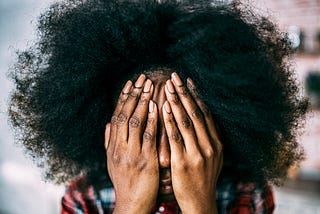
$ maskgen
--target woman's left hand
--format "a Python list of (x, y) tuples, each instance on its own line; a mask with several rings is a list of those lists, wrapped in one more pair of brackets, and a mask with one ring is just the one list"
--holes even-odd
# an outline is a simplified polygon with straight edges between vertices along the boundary
[(163, 107), (163, 114), (171, 151), (171, 163), (172, 183), (175, 196), (178, 203), (183, 213), (217, 213), (216, 202), (216, 183), (222, 167), (223, 160), (222, 145), (219, 139), (217, 129), (212, 116), (208, 111), (204, 104), (199, 98), (192, 80), (188, 78), (188, 89), (177, 74), (173, 72), (171, 80), (167, 81), (165, 89), (167, 100)]

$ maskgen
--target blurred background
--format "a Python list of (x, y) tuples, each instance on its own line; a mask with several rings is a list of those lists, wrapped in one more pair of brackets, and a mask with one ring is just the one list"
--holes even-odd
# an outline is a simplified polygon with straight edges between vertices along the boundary
[[(297, 72), (297, 77), (301, 85), (301, 93), (308, 95), (312, 102), (312, 109), (309, 113), (307, 122), (299, 140), (306, 152), (306, 158), (299, 167), (295, 167), (290, 170), (290, 177), (283, 187), (275, 189), (276, 210), (274, 214), (302, 214), (320, 214), (320, 0), (252, 0), (251, 2), (258, 11), (271, 17), (280, 27), (283, 31), (288, 32), (293, 46), (296, 50), (294, 66)], [(60, 212), (59, 208), (60, 200), (64, 190), (63, 186), (57, 186), (44, 182), (38, 168), (24, 155), (23, 150), (14, 144), (13, 133), (7, 122), (7, 104), (12, 84), (7, 77), (7, 72), (15, 58), (15, 50), (25, 48), (35, 36), (36, 20), (39, 15), (53, 0), (0, 0), (0, 123), (0, 214), (56, 214)]]
[(306, 159), (301, 163), (300, 167), (292, 168), (289, 173), (290, 177), (283, 187), (276, 189), (276, 214), (292, 213), (297, 214), (303, 213), (320, 214), (320, 0), (254, 0), (253, 2), (260, 12), (271, 15), (273, 20), (277, 23), (283, 31), (287, 32), (292, 42), (292, 46), (296, 49), (296, 53), (294, 57), (294, 66), (297, 72), (297, 76), (298, 80), (301, 84), (301, 92), (309, 96), (312, 105), (312, 109), (309, 113), (305, 128), (302, 133), (299, 140), (306, 152)]
[(7, 122), (7, 107), (8, 99), (12, 84), (7, 77), (7, 72), (12, 63), (15, 59), (15, 49), (24, 49), (35, 36), (36, 18), (40, 13), (51, 2), (48, 0), (0, 0), (0, 94), (0, 214), (55, 214), (59, 213), (59, 206), (60, 198), (63, 193), (63, 188), (44, 182), (41, 178), (41, 172), (35, 166), (30, 159), (25, 156), (21, 148), (14, 144), (13, 137), (13, 133)]

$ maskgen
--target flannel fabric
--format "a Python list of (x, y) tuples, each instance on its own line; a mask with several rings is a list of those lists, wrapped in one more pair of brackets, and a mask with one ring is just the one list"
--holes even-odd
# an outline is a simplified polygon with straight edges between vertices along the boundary
[[(219, 214), (269, 214), (273, 213), (274, 207), (274, 200), (272, 188), (268, 185), (258, 185), (255, 183), (245, 183), (223, 182), (218, 185), (216, 195), (218, 210)], [(61, 210), (61, 214), (107, 214), (112, 213), (115, 203), (115, 196), (113, 188), (105, 188), (98, 191), (95, 191), (93, 187), (86, 183), (86, 179), (82, 177), (77, 179), (67, 187), (66, 192), (61, 201), (62, 206)], [(181, 213), (177, 204), (175, 203), (159, 203), (152, 213), (157, 214), (177, 214)]]

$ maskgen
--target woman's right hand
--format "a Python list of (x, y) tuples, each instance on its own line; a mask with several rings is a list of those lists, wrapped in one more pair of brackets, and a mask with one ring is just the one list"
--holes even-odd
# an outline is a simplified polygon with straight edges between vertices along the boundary
[(156, 139), (158, 112), (156, 104), (151, 100), (154, 88), (152, 82), (142, 74), (138, 79), (133, 86), (130, 80), (125, 85), (119, 97), (111, 122), (107, 124), (105, 135), (105, 145), (107, 156), (107, 165), (109, 175), (113, 183), (116, 197), (116, 203), (114, 213), (129, 213), (150, 213), (156, 203), (159, 184), (159, 168), (156, 144)]

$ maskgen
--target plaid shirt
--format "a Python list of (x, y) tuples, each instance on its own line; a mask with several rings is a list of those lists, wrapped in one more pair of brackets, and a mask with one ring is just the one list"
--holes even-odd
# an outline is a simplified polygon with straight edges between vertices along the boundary
[[(223, 182), (218, 185), (216, 194), (218, 210), (219, 214), (268, 214), (273, 213), (274, 207), (274, 201), (272, 188), (268, 185), (258, 185), (254, 183), (243, 183), (239, 182), (237, 183)], [(95, 192), (93, 187), (87, 184), (85, 178), (82, 177), (77, 179), (69, 185), (64, 196), (63, 197), (61, 202), (62, 206), (61, 210), (61, 214), (107, 214), (112, 213), (115, 203), (115, 194), (113, 188), (105, 188)], [(177, 214), (182, 213), (176, 203), (159, 203), (152, 213), (157, 214)]]

